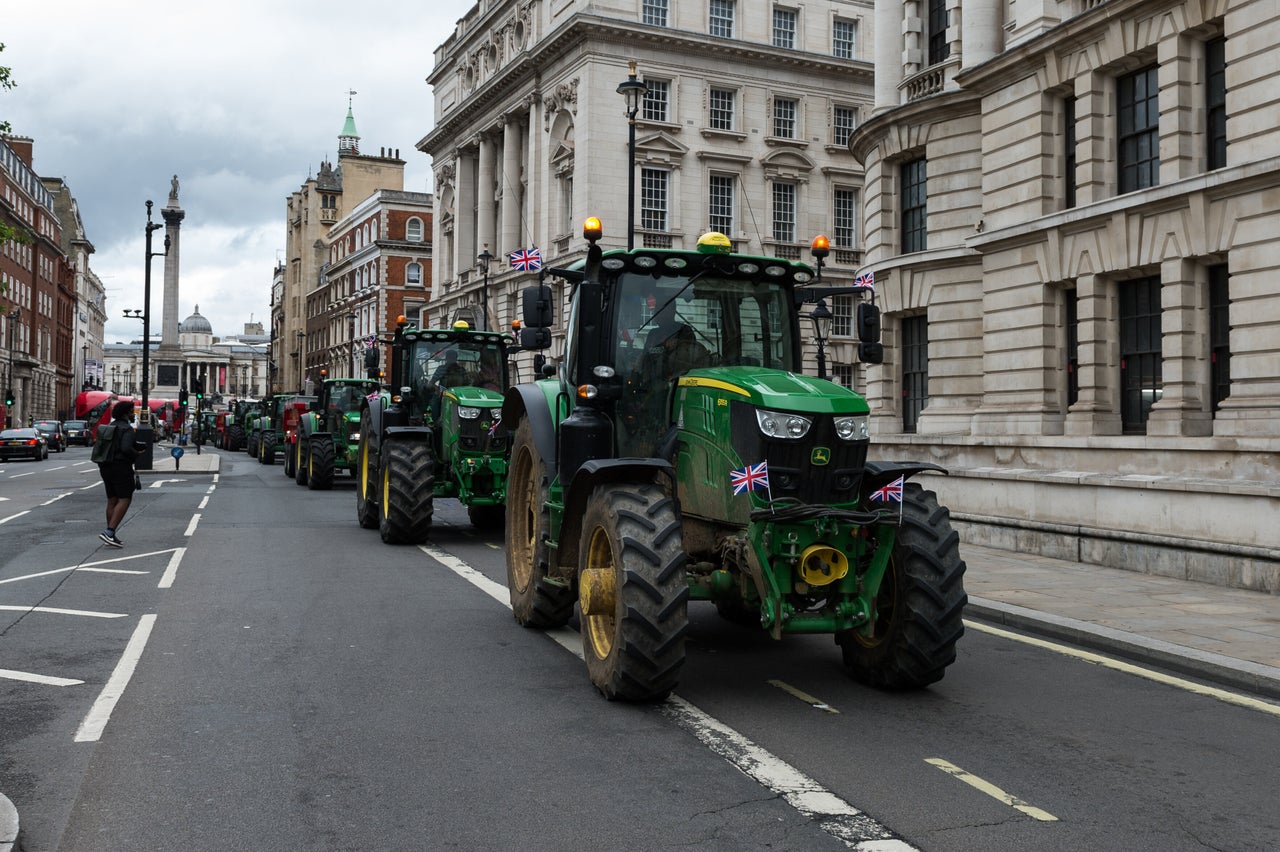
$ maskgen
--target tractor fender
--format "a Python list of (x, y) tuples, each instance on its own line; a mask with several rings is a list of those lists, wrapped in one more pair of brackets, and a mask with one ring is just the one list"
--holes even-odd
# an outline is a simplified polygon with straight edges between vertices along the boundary
[(861, 485), (862, 493), (866, 495), (879, 489), (900, 477), (906, 479), (918, 473), (925, 471), (935, 471), (948, 474), (947, 469), (936, 464), (927, 462), (867, 461), (864, 466), (864, 473)]
[(603, 484), (620, 483), (651, 484), (661, 475), (668, 477), (674, 490), (674, 469), (668, 461), (661, 459), (626, 458), (622, 459), (595, 459), (584, 462), (574, 475), (564, 496), (564, 507), (559, 535), (556, 560), (561, 567), (577, 566), (582, 521), (590, 497), (596, 486)]
[(556, 446), (556, 431), (551, 407), (543, 391), (535, 385), (519, 385), (507, 390), (502, 407), (502, 420), (508, 434), (514, 434), (520, 419), (527, 417), (530, 423), (535, 446), (540, 456), (546, 464), (549, 472), (553, 472), (557, 469)]
[(390, 426), (382, 430), (380, 434), (380, 441), (384, 442), (397, 441), (425, 441), (430, 439), (432, 432), (431, 428), (426, 426)]

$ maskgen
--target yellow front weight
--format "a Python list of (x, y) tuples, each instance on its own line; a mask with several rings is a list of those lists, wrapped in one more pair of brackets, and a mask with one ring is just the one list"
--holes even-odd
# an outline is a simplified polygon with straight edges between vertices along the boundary
[(612, 569), (585, 569), (580, 572), (579, 581), (579, 601), (583, 616), (598, 616), (613, 615), (616, 604), (616, 593), (615, 576)]
[(799, 568), (799, 573), (804, 582), (812, 586), (823, 586), (841, 579), (846, 576), (849, 566), (848, 560), (844, 553), (829, 546), (820, 544), (814, 544), (805, 549), (801, 556)]

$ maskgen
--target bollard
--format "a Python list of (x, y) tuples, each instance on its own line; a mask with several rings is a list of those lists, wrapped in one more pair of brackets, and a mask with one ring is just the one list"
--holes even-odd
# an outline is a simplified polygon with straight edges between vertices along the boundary
[(175, 464), (175, 471), (180, 470), (180, 460), (185, 451), (179, 446), (175, 446), (171, 449), (170, 453), (174, 460)]

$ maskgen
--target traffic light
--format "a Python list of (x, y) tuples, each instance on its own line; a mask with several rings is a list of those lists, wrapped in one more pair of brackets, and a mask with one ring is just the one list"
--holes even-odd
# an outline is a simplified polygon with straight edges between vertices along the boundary
[(5, 400), (5, 404), (8, 408), (15, 404), (15, 395), (13, 390), (10, 388), (6, 390)]
[(185, 408), (188, 404), (188, 390), (184, 387), (180, 388), (178, 398), (179, 406)]
[(193, 379), (191, 383), (193, 392), (195, 392), (197, 401), (203, 400), (203, 385), (201, 380), (197, 379)]

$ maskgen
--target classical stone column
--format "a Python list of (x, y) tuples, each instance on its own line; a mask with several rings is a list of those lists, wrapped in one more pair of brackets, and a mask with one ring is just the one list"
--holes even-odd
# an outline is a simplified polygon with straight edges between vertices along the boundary
[(905, 48), (903, 30), (904, 4), (899, 0), (875, 0), (874, 29), (875, 48), (874, 75), (875, 112), (892, 108), (900, 104), (900, 86), (903, 79), (903, 65)]
[(477, 200), (476, 247), (464, 268), (473, 268), (476, 264), (475, 256), (487, 245), (491, 253), (496, 253), (497, 249), (495, 238), (495, 195), (496, 179), (495, 174), (496, 156), (494, 140), (486, 135), (481, 135), (479, 142), (479, 157), (477, 183)]
[(521, 232), (522, 194), (521, 171), (522, 126), (514, 116), (506, 116), (503, 140), (503, 158), (501, 200), (501, 239), (492, 252), (504, 259), (507, 252), (526, 247)]
[(1117, 360), (1117, 323), (1112, 311), (1113, 299), (1109, 282), (1100, 275), (1086, 274), (1077, 278), (1078, 380), (1078, 401), (1070, 407), (1065, 424), (1065, 434), (1082, 436), (1119, 435), (1122, 431), (1118, 400), (1119, 370)]
[(1196, 262), (1178, 258), (1166, 261), (1161, 266), (1162, 376), (1162, 398), (1153, 404), (1147, 423), (1147, 435), (1194, 436), (1211, 436), (1213, 427), (1211, 414), (1207, 406), (1209, 373), (1207, 270)]
[(453, 267), (455, 279), (459, 278), (463, 272), (474, 267), (479, 248), (475, 241), (476, 230), (473, 210), (475, 209), (477, 187), (475, 182), (474, 155), (470, 150), (458, 149), (456, 156), (457, 160), (454, 205), (455, 212), (453, 250), (454, 250)]
[(166, 239), (168, 246), (164, 259), (163, 306), (160, 344), (155, 356), (156, 382), (149, 395), (160, 397), (176, 397), (180, 380), (180, 371), (184, 356), (178, 342), (179, 271), (180, 267), (180, 227), (186, 212), (178, 204), (179, 183), (176, 174), (173, 178), (168, 203), (160, 212), (165, 222)]

